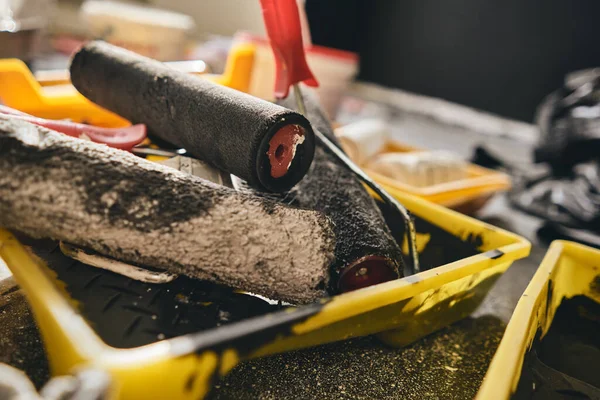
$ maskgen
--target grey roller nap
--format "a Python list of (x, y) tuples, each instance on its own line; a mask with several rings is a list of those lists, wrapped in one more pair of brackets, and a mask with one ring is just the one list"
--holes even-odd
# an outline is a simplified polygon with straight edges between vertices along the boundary
[(239, 192), (137, 157), (129, 153), (57, 133), (34, 125), (0, 116), (0, 225), (36, 237), (47, 237), (76, 244), (122, 261), (163, 269), (295, 303), (308, 303), (325, 295), (328, 282), (328, 267), (332, 260), (335, 241), (330, 221), (318, 212), (291, 208), (260, 198)]
[[(164, 140), (184, 148), (191, 154), (245, 180), (259, 189), (277, 192), (287, 190), (302, 179), (309, 167), (314, 154), (314, 136), (310, 124), (301, 114), (249, 95), (170, 68), (161, 63), (103, 42), (90, 42), (74, 55), (70, 69), (72, 83), (85, 97), (133, 122), (146, 124), (150, 132)], [(304, 142), (298, 145), (288, 171), (284, 176), (277, 178), (271, 176), (271, 164), (267, 155), (271, 138), (285, 126), (300, 126), (304, 131)]]
[[(347, 291), (397, 278), (403, 274), (403, 266), (401, 250), (391, 234), (374, 200), (350, 171), (321, 145), (317, 143), (313, 164), (304, 179), (287, 193), (279, 195), (264, 194), (271, 198), (278, 198), (286, 204), (290, 204), (323, 212), (333, 221), (336, 238), (335, 259), (331, 266), (331, 281), (330, 292)], [(320, 131), (337, 144), (330, 122), (321, 108), (313, 92), (304, 88), (307, 117), (311, 122), (313, 129)], [(280, 102), (286, 107), (292, 108), (297, 107), (293, 93)]]

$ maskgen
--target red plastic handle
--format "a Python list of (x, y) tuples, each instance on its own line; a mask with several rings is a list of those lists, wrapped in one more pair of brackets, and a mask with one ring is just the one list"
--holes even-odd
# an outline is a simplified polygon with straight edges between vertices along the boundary
[(288, 96), (290, 86), (300, 82), (313, 87), (317, 87), (318, 83), (307, 64), (302, 39), (301, 25), (296, 0), (260, 0), (266, 29), (275, 58), (276, 69), (275, 94), (276, 98), (284, 98)]
[(49, 120), (33, 116), (5, 106), (0, 105), (0, 114), (9, 115), (13, 118), (19, 119), (60, 132), (69, 136), (79, 138), (86, 137), (95, 142), (105, 144), (112, 147), (124, 150), (131, 150), (132, 147), (143, 141), (146, 137), (146, 126), (142, 124), (133, 125), (128, 127), (120, 128), (104, 128), (66, 121), (58, 120)]

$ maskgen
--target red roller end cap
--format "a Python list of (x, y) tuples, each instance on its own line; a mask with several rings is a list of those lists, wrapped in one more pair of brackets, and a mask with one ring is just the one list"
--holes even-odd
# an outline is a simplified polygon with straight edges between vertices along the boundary
[(375, 256), (367, 256), (358, 260), (344, 269), (340, 275), (338, 286), (340, 292), (347, 292), (374, 285), (392, 280), (397, 279), (398, 275), (392, 266), (390, 260), (383, 257)]
[(297, 146), (303, 143), (305, 138), (304, 134), (305, 134), (304, 128), (298, 125), (291, 124), (283, 127), (275, 133), (269, 142), (269, 149), (267, 153), (271, 168), (271, 176), (274, 178), (280, 178), (286, 175), (292, 163), (296, 153)]

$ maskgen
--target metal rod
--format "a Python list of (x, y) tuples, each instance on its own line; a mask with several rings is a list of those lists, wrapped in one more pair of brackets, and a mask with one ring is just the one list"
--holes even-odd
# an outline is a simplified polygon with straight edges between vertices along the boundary
[[(405, 222), (406, 229), (406, 233), (408, 240), (409, 254), (412, 260), (412, 274), (420, 272), (420, 266), (416, 242), (416, 231), (412, 217), (409, 211), (375, 182), (357, 165), (334, 143), (316, 129), (314, 131), (315, 135), (331, 153), (335, 156), (350, 169), (350, 171), (379, 196), (386, 204), (394, 209), (401, 215)], [(306, 115), (306, 110), (304, 100), (298, 84), (294, 84), (294, 94), (298, 108), (301, 114)]]
[(179, 276), (167, 271), (157, 270), (153, 270), (143, 267), (136, 266), (128, 263), (119, 261), (109, 257), (101, 255), (93, 251), (84, 249), (80, 247), (60, 241), (60, 250), (66, 256), (87, 265), (106, 270), (125, 276), (131, 279), (147, 283), (158, 284), (164, 284), (172, 281)]
[(180, 149), (171, 151), (167, 150), (150, 148), (146, 147), (133, 147), (131, 152), (137, 155), (151, 155), (165, 157), (177, 157), (175, 156), (186, 154), (186, 152), (184, 149)]

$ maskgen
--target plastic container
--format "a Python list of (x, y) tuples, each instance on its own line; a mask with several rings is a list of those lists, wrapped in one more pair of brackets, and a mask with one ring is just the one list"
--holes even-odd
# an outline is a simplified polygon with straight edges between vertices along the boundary
[(90, 31), (94, 37), (100, 38), (115, 45), (127, 48), (140, 54), (162, 61), (171, 61), (184, 59), (189, 35), (196, 25), (190, 16), (165, 10), (123, 2), (89, 0), (84, 3), (81, 9), (83, 19), (89, 26)]
[[(550, 328), (557, 309), (563, 300), (582, 295), (600, 304), (600, 250), (567, 241), (555, 241), (551, 245), (539, 268), (520, 299), (508, 325), (502, 340), (486, 374), (477, 396), (477, 400), (509, 400), (518, 387), (525, 357), (539, 334), (543, 338)], [(586, 398), (573, 394), (573, 398)]]
[[(307, 62), (319, 83), (317, 90), (320, 102), (331, 118), (335, 117), (342, 96), (358, 72), (358, 57), (355, 53), (319, 46), (307, 46), (305, 50)], [(248, 93), (267, 100), (273, 100), (274, 96), (275, 68), (274, 58), (271, 47), (267, 39), (251, 35), (247, 33), (241, 33), (236, 36), (236, 41), (253, 43), (256, 47), (255, 63)]]
[[(115, 319), (93, 320), (84, 318), (95, 308), (101, 314), (130, 295), (136, 301), (120, 311), (130, 313), (130, 322), (122, 327), (124, 339), (129, 340), (143, 327), (156, 321), (172, 321), (174, 307), (165, 307), (155, 314), (139, 308), (149, 294), (137, 287), (142, 284), (135, 281), (116, 287), (116, 279), (126, 279), (105, 271), (93, 269), (84, 282), (72, 281), (86, 266), (69, 261), (63, 270), (50, 269), (40, 257), (34, 257), (8, 231), (0, 230), (0, 254), (29, 300), (45, 343), (53, 375), (69, 373), (83, 364), (109, 370), (115, 383), (114, 398), (177, 399), (198, 399), (204, 396), (218, 377), (225, 374), (241, 360), (381, 332), (381, 338), (390, 344), (403, 346), (469, 315), (480, 303), (497, 278), (516, 260), (528, 255), (531, 245), (521, 237), (404, 193), (397, 193), (398, 199), (424, 223), (417, 225), (420, 252), (432, 246), (437, 232), (477, 243), (479, 253), (405, 278), (324, 299), (320, 303), (269, 313), (222, 326), (133, 347), (117, 348), (108, 345), (100, 336), (113, 333), (120, 325)], [(44, 259), (63, 256), (57, 250), (48, 249)], [(428, 223), (434, 227), (429, 237), (420, 229)], [(116, 294), (102, 298), (103, 290), (114, 290)], [(93, 303), (86, 303), (85, 297), (89, 295)], [(170, 291), (161, 290), (161, 297)]]
[[(485, 205), (494, 194), (509, 190), (511, 186), (511, 181), (509, 176), (501, 172), (495, 171), (472, 164), (467, 165), (467, 178), (436, 185), (421, 187), (413, 186), (387, 177), (367, 168), (365, 170), (373, 179), (393, 195), (404, 192), (426, 199), (430, 201), (456, 210), (466, 214), (472, 214)], [(390, 142), (383, 148), (382, 153), (391, 152), (402, 152), (425, 151), (397, 142)]]

